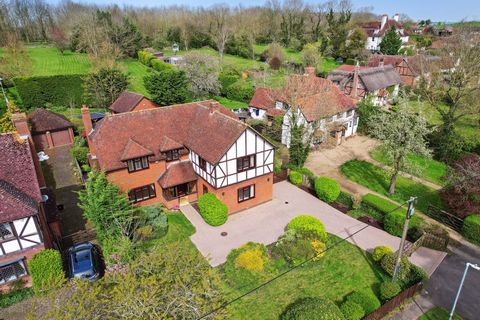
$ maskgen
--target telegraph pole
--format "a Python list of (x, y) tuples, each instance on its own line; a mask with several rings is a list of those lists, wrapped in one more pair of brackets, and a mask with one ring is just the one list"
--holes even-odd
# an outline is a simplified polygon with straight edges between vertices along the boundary
[(403, 253), (404, 245), (405, 243), (408, 230), (409, 223), (414, 213), (414, 205), (416, 202), (417, 198), (416, 197), (412, 197), (407, 201), (409, 205), (407, 210), (405, 222), (401, 240), (400, 245), (396, 259), (396, 261), (393, 278), (392, 277), (392, 282), (395, 282), (397, 280), (400, 269), (400, 264)]
[(467, 274), (469, 267), (470, 267), (478, 271), (480, 271), (480, 266), (476, 264), (468, 263), (466, 263), (465, 269), (462, 277), (460, 285), (455, 298), (454, 303), (452, 307), (451, 311), (449, 315), (449, 320), (452, 320), (457, 303)]

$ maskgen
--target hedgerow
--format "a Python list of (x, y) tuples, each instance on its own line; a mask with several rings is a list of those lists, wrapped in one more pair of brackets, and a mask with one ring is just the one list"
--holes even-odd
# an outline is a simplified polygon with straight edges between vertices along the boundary
[(475, 215), (473, 214), (466, 217), (463, 224), (462, 233), (464, 237), (473, 242), (480, 245), (480, 215)]
[(290, 171), (289, 176), (289, 181), (293, 184), (297, 186), (302, 184), (302, 180), (303, 180), (302, 176), (303, 175), (298, 172), (294, 171)]
[(369, 290), (364, 290), (360, 291), (356, 291), (347, 296), (346, 301), (348, 301), (356, 303), (360, 305), (363, 309), (366, 315), (370, 314), (381, 306), (381, 303), (373, 292)]

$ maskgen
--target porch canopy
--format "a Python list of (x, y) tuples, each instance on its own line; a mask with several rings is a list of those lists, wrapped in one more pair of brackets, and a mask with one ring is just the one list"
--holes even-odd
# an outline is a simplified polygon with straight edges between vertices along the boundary
[(190, 161), (181, 161), (179, 162), (171, 163), (168, 167), (166, 171), (162, 174), (158, 180), (158, 182), (163, 189), (165, 189), (176, 186), (180, 185), (197, 180), (197, 176)]

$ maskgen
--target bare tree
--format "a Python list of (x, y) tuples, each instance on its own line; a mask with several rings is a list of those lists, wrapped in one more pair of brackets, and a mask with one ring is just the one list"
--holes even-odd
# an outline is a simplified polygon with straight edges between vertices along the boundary
[(218, 5), (213, 7), (210, 14), (211, 19), (210, 26), (210, 32), (215, 41), (221, 59), (223, 59), (223, 56), (226, 42), (230, 33), (230, 29), (229, 20), (231, 13), (230, 8), (226, 5)]

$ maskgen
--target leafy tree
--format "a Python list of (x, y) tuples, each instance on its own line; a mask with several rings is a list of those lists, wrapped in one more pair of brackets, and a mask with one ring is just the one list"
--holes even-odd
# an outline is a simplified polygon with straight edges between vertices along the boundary
[(390, 175), (390, 182), (389, 193), (394, 195), (396, 179), (400, 171), (405, 171), (406, 167), (409, 163), (406, 159), (407, 155), (414, 153), (428, 156), (430, 153), (427, 147), (426, 136), (430, 130), (428, 129), (426, 121), (423, 117), (408, 111), (405, 106), (401, 105), (397, 111), (391, 112), (380, 112), (372, 116), (368, 125), (371, 135), (382, 141), (384, 149), (392, 164)]
[(351, 7), (344, 2), (342, 2), (338, 12), (335, 12), (333, 7), (330, 7), (329, 11), (326, 16), (327, 24), (327, 33), (330, 45), (332, 49), (333, 56), (336, 58), (341, 57), (345, 57), (346, 51), (346, 42), (348, 34), (348, 24), (351, 18)]
[(219, 75), (219, 71), (220, 65), (218, 59), (206, 54), (197, 52), (193, 52), (184, 56), (184, 59), (180, 67), (185, 73), (189, 81), (189, 86), (192, 93), (195, 98), (206, 97), (213, 95), (218, 95), (220, 90)]
[(225, 52), (229, 54), (235, 55), (249, 59), (255, 59), (254, 42), (246, 33), (239, 34), (241, 35), (233, 34), (230, 35), (225, 48)]
[(112, 25), (111, 35), (111, 39), (113, 43), (117, 45), (120, 49), (123, 55), (129, 57), (136, 57), (137, 52), (141, 49), (143, 41), (143, 36), (138, 30), (137, 26), (131, 22), (130, 18), (124, 17), (121, 25)]
[(378, 107), (374, 105), (371, 99), (367, 97), (367, 99), (364, 99), (360, 102), (359, 102), (357, 111), (359, 115), (359, 120), (358, 131), (365, 134), (369, 134), (370, 133), (369, 126), (372, 122), (370, 119), (372, 116), (380, 112), (381, 112)]
[(306, 44), (303, 48), (302, 53), (302, 57), (304, 66), (317, 66), (320, 60), (320, 55), (317, 47), (313, 44)]
[(269, 44), (265, 51), (262, 54), (262, 60), (269, 62), (269, 61), (275, 57), (279, 59), (281, 65), (282, 62), (283, 64), (284, 58), (284, 48), (279, 44), (275, 42)]
[(11, 118), (13, 114), (20, 111), (16, 105), (13, 100), (9, 100), (6, 111), (0, 119), (0, 133), (12, 132), (16, 130)]
[(367, 40), (367, 36), (362, 28), (355, 28), (348, 38), (346, 49), (346, 53), (348, 58), (359, 59), (364, 51), (365, 51), (365, 45)]
[(282, 42), (287, 46), (292, 46), (292, 40), (295, 39), (300, 42), (303, 38), (305, 30), (305, 26), (306, 12), (304, 3), (302, 1), (290, 0), (284, 2), (284, 7), (282, 11), (280, 27), (281, 31)]
[(182, 70), (175, 70), (167, 70), (160, 72), (155, 72), (149, 75), (145, 76), (144, 81), (145, 86), (148, 92), (151, 94), (153, 101), (160, 105), (165, 106), (185, 102), (189, 99), (188, 80), (184, 71)]
[(308, 134), (307, 129), (304, 124), (299, 124), (298, 118), (298, 114), (292, 110), (290, 118), (290, 137), (289, 156), (289, 160), (291, 164), (299, 168), (303, 167), (306, 160), (310, 151), (310, 147), (311, 139), (305, 139)]
[(105, 67), (98, 70), (87, 75), (85, 79), (85, 94), (87, 99), (93, 101), (93, 106), (106, 108), (110, 106), (118, 97), (121, 93), (127, 89), (128, 83), (128, 77), (118, 69)]
[(401, 47), (402, 41), (399, 35), (397, 34), (395, 26), (392, 26), (387, 32), (383, 38), (380, 44), (380, 52), (386, 55), (397, 55)]
[(3, 54), (0, 54), (0, 76), (4, 78), (9, 78), (28, 75), (31, 70), (31, 60), (28, 55), (24, 47), (22, 42), (18, 40), (18, 39), (14, 33), (7, 33), (6, 40), (6, 44), (4, 49)]

